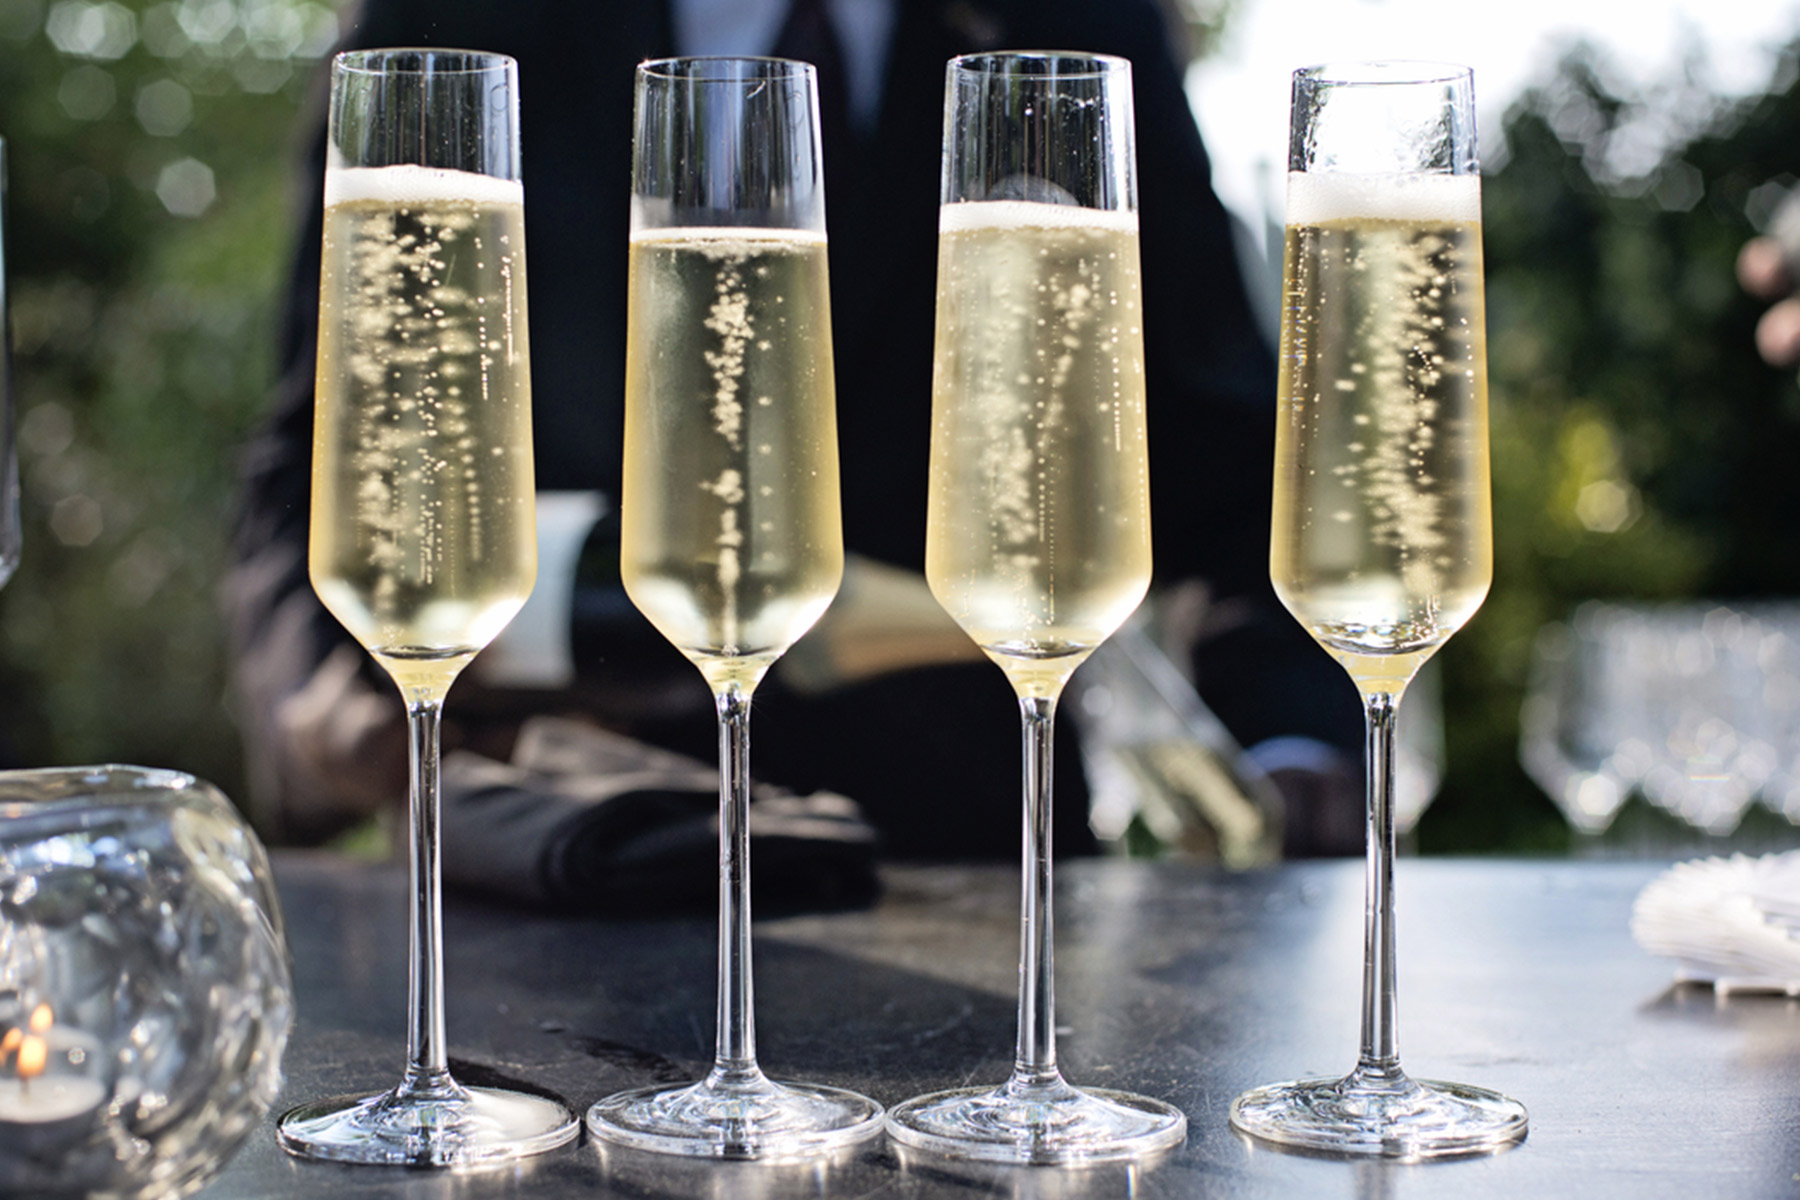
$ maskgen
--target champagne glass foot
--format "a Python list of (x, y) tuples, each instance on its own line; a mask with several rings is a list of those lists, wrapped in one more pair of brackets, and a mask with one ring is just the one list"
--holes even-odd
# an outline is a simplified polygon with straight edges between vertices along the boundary
[(427, 1167), (463, 1167), (507, 1161), (545, 1152), (575, 1140), (581, 1128), (576, 1117), (557, 1101), (518, 1092), (456, 1085), (453, 1091), (409, 1095), (397, 1090), (370, 1097), (339, 1097), (296, 1107), (280, 1118), (277, 1139), (285, 1151), (303, 1157), (349, 1163)]
[(1113, 1090), (1073, 1088), (1059, 1078), (1046, 1084), (1008, 1083), (997, 1088), (967, 1088), (924, 1095), (905, 1102), (890, 1111), (886, 1129), (896, 1142), (947, 1157), (1016, 1164), (1075, 1164), (1111, 1161), (1146, 1156), (1181, 1143), (1186, 1134), (1186, 1118), (1180, 1111), (1157, 1100)]
[(661, 1153), (727, 1159), (775, 1161), (826, 1155), (876, 1136), (882, 1129), (883, 1108), (874, 1101), (850, 1091), (810, 1084), (778, 1084), (758, 1075), (740, 1081), (713, 1077), (691, 1085), (656, 1086), (619, 1093), (595, 1103), (587, 1113), (586, 1126), (593, 1137), (629, 1147)]
[(1340, 1079), (1317, 1079), (1268, 1085), (1243, 1094), (1234, 1101), (1229, 1114), (1232, 1127), (1254, 1138), (1286, 1147), (1334, 1155), (1367, 1156), (1409, 1160), (1490, 1153), (1507, 1148), (1526, 1137), (1528, 1113), (1520, 1103), (1493, 1091), (1468, 1085), (1411, 1079), (1403, 1075), (1392, 1081), (1371, 1082), (1353, 1075)]

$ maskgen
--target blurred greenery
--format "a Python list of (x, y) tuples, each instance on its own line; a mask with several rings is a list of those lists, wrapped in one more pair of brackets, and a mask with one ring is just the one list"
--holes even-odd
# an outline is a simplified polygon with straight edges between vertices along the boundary
[[(9, 244), (26, 522), (26, 560), (0, 597), (0, 762), (43, 764), (120, 760), (190, 769), (241, 795), (242, 765), (225, 686), (225, 641), (213, 594), (225, 550), (236, 451), (269, 392), (278, 288), (291, 249), (293, 126), (337, 26), (333, 4), (309, 0), (0, 0), (0, 125), (10, 164)], [(1498, 579), (1485, 609), (1443, 655), (1447, 778), (1417, 837), (1424, 852), (1559, 850), (1569, 839), (1560, 816), (1517, 766), (1518, 715), (1536, 631), (1587, 598), (1800, 596), (1800, 525), (1788, 520), (1800, 447), (1800, 386), (1755, 358), (1751, 335), (1758, 308), (1735, 288), (1734, 253), (1800, 171), (1800, 73), (1790, 52), (1764, 97), (1726, 105), (1681, 79), (1641, 94), (1613, 85), (1601, 54), (1577, 48), (1508, 114), (1503, 163), (1491, 163), (1485, 184)], [(1216, 36), (1233, 3), (1193, 1), (1181, 13), (1202, 37)], [(1669, 112), (1688, 122), (1669, 141)]]
[[(1421, 851), (1554, 850), (1569, 843), (1563, 820), (1517, 765), (1518, 716), (1536, 632), (1586, 599), (1744, 598), (1800, 595), (1800, 527), (1791, 521), (1800, 448), (1800, 390), (1792, 373), (1770, 369), (1755, 354), (1752, 332), (1760, 307), (1736, 287), (1735, 254), (1800, 171), (1800, 100), (1794, 49), (1784, 55), (1765, 96), (1730, 104), (1704, 94), (1685, 77), (1633, 94), (1611, 83), (1604, 54), (1579, 46), (1507, 113), (1504, 163), (1487, 169), (1483, 180), (1496, 526), (1496, 582), (1483, 611), (1443, 652), (1447, 767), (1443, 789), (1417, 830)], [(1670, 112), (1689, 124), (1645, 163), (1646, 149), (1669, 137)]]
[(225, 702), (224, 639), (213, 593), (224, 553), (236, 449), (265, 400), (274, 348), (274, 303), (291, 248), (290, 133), (314, 66), (336, 38), (335, 9), (305, 0), (183, 0), (179, 3), (0, 0), (0, 132), (9, 142), (8, 244), (26, 536), (22, 567), (0, 597), (0, 758), (32, 765), (125, 760), (191, 770), (237, 792), (242, 760)]

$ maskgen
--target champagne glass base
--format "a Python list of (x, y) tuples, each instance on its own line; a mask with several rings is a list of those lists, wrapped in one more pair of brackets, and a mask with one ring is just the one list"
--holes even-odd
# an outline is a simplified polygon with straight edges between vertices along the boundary
[(828, 1155), (880, 1134), (884, 1109), (874, 1101), (850, 1091), (810, 1084), (777, 1084), (759, 1075), (735, 1081), (712, 1077), (695, 1084), (641, 1088), (613, 1095), (592, 1105), (585, 1123), (592, 1137), (632, 1148), (667, 1154), (741, 1160), (778, 1161)]
[(1494, 1091), (1467, 1085), (1412, 1079), (1403, 1075), (1393, 1080), (1370, 1081), (1353, 1074), (1345, 1078), (1307, 1080), (1267, 1085), (1242, 1094), (1231, 1104), (1230, 1124), (1244, 1134), (1279, 1146), (1333, 1155), (1381, 1157), (1407, 1161), (1497, 1152), (1522, 1140), (1527, 1134), (1527, 1112), (1521, 1104)]
[(1179, 1110), (1159, 1101), (1119, 1091), (1074, 1088), (1058, 1078), (1048, 1083), (1009, 1082), (997, 1088), (965, 1088), (919, 1096), (894, 1107), (887, 1119), (888, 1134), (898, 1143), (951, 1158), (1003, 1163), (1079, 1165), (1147, 1156), (1181, 1143), (1186, 1134), (1186, 1118)]
[(299, 1106), (286, 1113), (278, 1123), (277, 1140), (283, 1149), (298, 1156), (347, 1163), (425, 1167), (461, 1167), (502, 1162), (546, 1152), (574, 1140), (580, 1132), (579, 1122), (567, 1108), (552, 1099), (507, 1090), (453, 1085), (449, 1090), (409, 1094), (399, 1089), (369, 1097), (343, 1096)]

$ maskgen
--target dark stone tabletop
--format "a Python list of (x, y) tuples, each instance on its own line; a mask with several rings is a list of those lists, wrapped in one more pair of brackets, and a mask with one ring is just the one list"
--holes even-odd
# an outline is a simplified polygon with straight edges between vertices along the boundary
[[(1088, 1197), (1409, 1200), (1416, 1197), (1756, 1198), (1800, 1195), (1800, 1003), (1673, 984), (1671, 965), (1645, 955), (1628, 935), (1629, 906), (1656, 864), (1405, 859), (1397, 867), (1401, 1053), (1412, 1074), (1490, 1086), (1522, 1100), (1532, 1114), (1528, 1140), (1497, 1156), (1413, 1165), (1317, 1159), (1250, 1145), (1229, 1130), (1225, 1114), (1234, 1095), (1261, 1082), (1348, 1070), (1357, 1050), (1363, 874), (1361, 861), (1306, 863), (1238, 875), (1200, 866), (1095, 860), (1058, 864), (1056, 972), (1060, 1059), (1070, 1082), (1145, 1092), (1177, 1104), (1191, 1121), (1187, 1142), (1155, 1163), (1077, 1168), (964, 1168), (899, 1152), (884, 1139), (843, 1160), (807, 1166), (691, 1162), (597, 1146), (591, 1139), (508, 1168), (465, 1174), (298, 1162), (276, 1148), (270, 1117), (201, 1200), (580, 1198), (995, 1197), (1082, 1200)], [(868, 910), (758, 920), (755, 955), (759, 1058), (770, 1075), (847, 1086), (887, 1103), (946, 1086), (1002, 1081), (1012, 1059), (1019, 926), (1016, 871), (1001, 866), (888, 868), (884, 897)], [(701, 1075), (712, 1057), (716, 936), (711, 915), (634, 920), (550, 916), (452, 898), (445, 908), (451, 1065), (467, 1083), (515, 1081), (562, 1096), (578, 1111), (617, 1089)], [(404, 874), (309, 854), (277, 856), (300, 1003), (278, 1110), (307, 1099), (390, 1087), (403, 1067), (406, 927)]]

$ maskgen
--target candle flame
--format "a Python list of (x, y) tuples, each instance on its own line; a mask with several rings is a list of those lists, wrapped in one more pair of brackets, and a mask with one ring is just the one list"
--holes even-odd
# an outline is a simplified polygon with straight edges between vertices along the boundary
[(28, 1035), (22, 1041), (18, 1051), (17, 1068), (18, 1076), (22, 1079), (34, 1078), (43, 1073), (47, 1065), (48, 1051), (47, 1044), (44, 1039), (35, 1035)]
[(16, 1054), (15, 1067), (17, 1076), (24, 1081), (45, 1073), (48, 1059), (48, 1045), (44, 1036), (54, 1024), (53, 1010), (48, 1003), (39, 1003), (29, 1015), (26, 1028), (12, 1027), (0, 1039), (0, 1067)]

